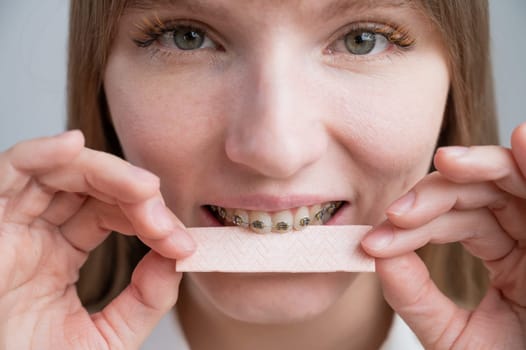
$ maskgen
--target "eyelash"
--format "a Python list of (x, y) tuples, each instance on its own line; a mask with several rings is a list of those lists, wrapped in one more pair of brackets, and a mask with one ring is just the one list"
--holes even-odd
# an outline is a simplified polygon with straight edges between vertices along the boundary
[(338, 40), (343, 40), (348, 35), (354, 32), (368, 32), (377, 35), (381, 35), (385, 37), (389, 43), (394, 45), (401, 49), (406, 50), (412, 48), (415, 44), (415, 40), (410, 35), (407, 29), (399, 25), (387, 23), (354, 23), (344, 28), (344, 33), (337, 36)]
[(208, 31), (202, 29), (202, 25), (194, 23), (185, 20), (173, 21), (172, 20), (165, 22), (161, 21), (157, 16), (154, 21), (144, 18), (142, 23), (136, 25), (137, 30), (138, 29), (140, 37), (133, 38), (134, 43), (139, 47), (143, 48), (148, 47), (161, 37), (164, 34), (174, 31), (177, 27), (182, 26), (187, 26), (202, 30), (206, 35)]
[[(180, 55), (191, 55), (203, 49), (188, 50), (188, 51), (183, 50), (152, 47), (163, 35), (174, 31), (182, 26), (187, 27), (201, 31), (205, 37), (208, 37), (210, 32), (206, 25), (187, 20), (175, 20), (163, 21), (156, 17), (154, 21), (145, 18), (142, 23), (136, 26), (139, 32), (138, 36), (131, 39), (139, 48), (152, 49), (152, 57), (160, 53), (170, 56), (173, 54)], [(332, 48), (338, 42), (344, 41), (348, 34), (361, 32), (366, 33), (371, 33), (385, 37), (390, 45), (394, 45), (395, 53), (399, 53), (411, 50), (415, 45), (415, 40), (410, 36), (409, 31), (405, 28), (395, 24), (385, 23), (354, 23), (339, 31), (344, 33), (338, 34), (325, 51), (326, 54), (332, 55), (336, 54)], [(349, 58), (354, 59), (358, 58), (365, 59), (371, 59), (366, 55), (356, 55), (349, 52), (343, 54), (347, 56), (357, 56)], [(213, 42), (217, 45), (216, 49), (223, 50), (222, 46), (212, 39)]]

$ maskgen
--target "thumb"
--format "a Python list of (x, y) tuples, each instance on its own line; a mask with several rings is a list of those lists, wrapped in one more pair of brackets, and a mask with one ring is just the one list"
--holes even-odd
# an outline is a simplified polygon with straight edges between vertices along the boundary
[(108, 345), (109, 349), (138, 349), (164, 315), (174, 307), (178, 297), (178, 290), (182, 274), (175, 271), (175, 260), (165, 258), (152, 250), (143, 258), (134, 271), (129, 286), (117, 297), (100, 312), (92, 315), (93, 321)]
[(440, 291), (431, 279), (428, 270), (416, 253), (412, 252), (407, 254), (395, 257), (382, 259), (376, 258), (376, 270), (382, 284), (384, 296), (393, 309), (401, 316), (416, 335), (425, 348), (440, 349), (450, 349), (468, 322), (469, 312), (458, 307)]

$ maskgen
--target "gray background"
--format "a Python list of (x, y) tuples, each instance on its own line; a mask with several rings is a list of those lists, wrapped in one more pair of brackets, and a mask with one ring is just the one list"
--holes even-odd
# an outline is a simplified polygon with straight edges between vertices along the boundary
[[(55, 134), (63, 130), (65, 122), (65, 79), (68, 0), (49, 0), (45, 1), (33, 0), (18, 1), (12, 0), (0, 0), (0, 151), (21, 140), (38, 136)], [(509, 145), (509, 137), (514, 127), (526, 119), (525, 101), (526, 95), (526, 0), (490, 0), (491, 12), (493, 56), (502, 145)]]

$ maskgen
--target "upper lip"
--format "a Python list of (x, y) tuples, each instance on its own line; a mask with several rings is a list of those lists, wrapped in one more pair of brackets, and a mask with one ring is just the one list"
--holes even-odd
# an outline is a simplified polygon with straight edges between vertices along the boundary
[(225, 208), (236, 208), (257, 211), (264, 211), (271, 212), (284, 210), (304, 206), (308, 206), (335, 201), (345, 201), (345, 199), (324, 195), (309, 195), (299, 194), (280, 196), (265, 194), (252, 194), (234, 197), (219, 198), (206, 203), (206, 205), (213, 205)]

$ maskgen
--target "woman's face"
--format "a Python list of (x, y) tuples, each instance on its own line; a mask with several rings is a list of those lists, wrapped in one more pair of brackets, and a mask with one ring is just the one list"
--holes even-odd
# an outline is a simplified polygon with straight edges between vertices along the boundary
[[(229, 212), (237, 208), (257, 218), (280, 211), (289, 211), (293, 217), (300, 207), (310, 208), (332, 202), (345, 202), (326, 224), (376, 224), (383, 220), (386, 207), (406, 191), (428, 171), (440, 129), (449, 85), (448, 67), (439, 36), (430, 22), (416, 6), (402, 1), (294, 1), (180, 0), (173, 3), (160, 1), (128, 8), (121, 20), (104, 76), (104, 86), (114, 124), (127, 159), (159, 175), (167, 204), (186, 226), (216, 226), (221, 224), (210, 212), (209, 205), (225, 208)], [(318, 274), (246, 274), (194, 273), (186, 276), (190, 291), (205, 305), (216, 309), (236, 319), (253, 322), (283, 322), (303, 319), (319, 314), (335, 303), (348, 287), (359, 289), (355, 274), (340, 273)]]

